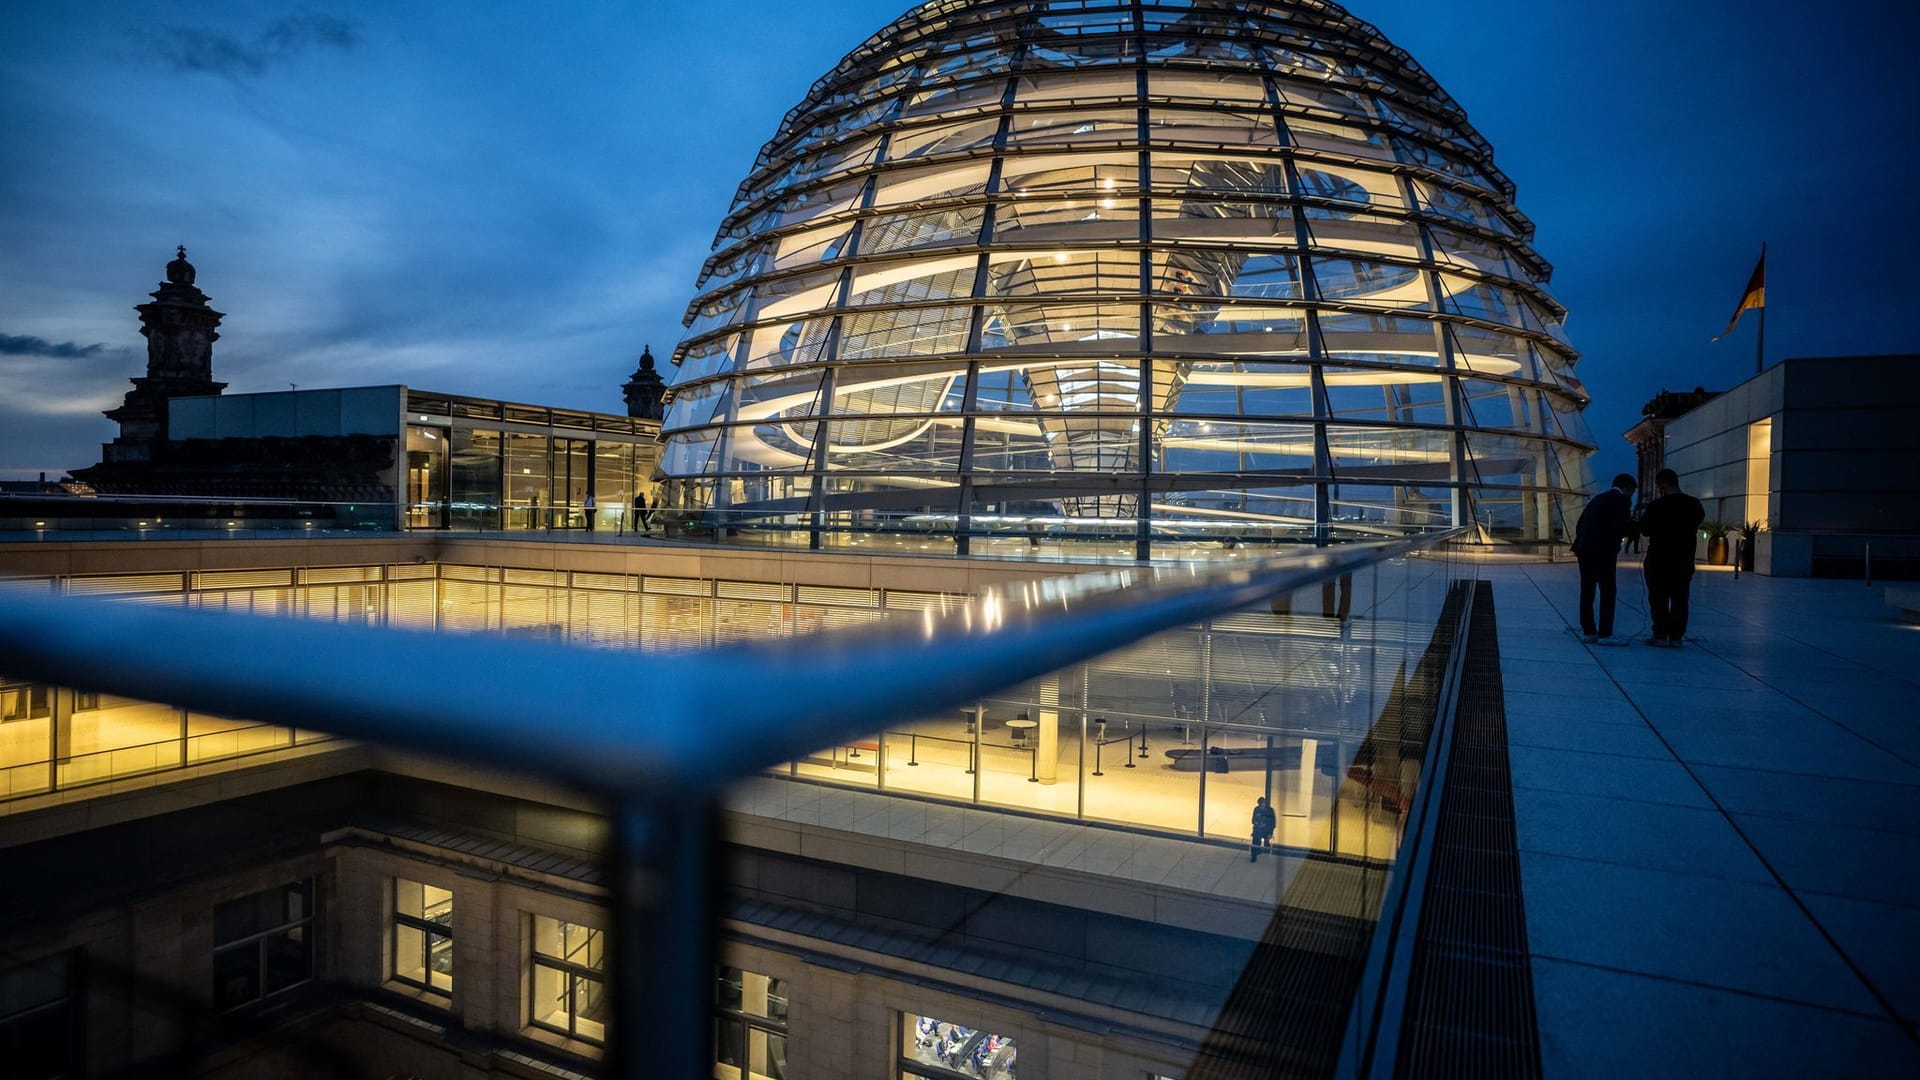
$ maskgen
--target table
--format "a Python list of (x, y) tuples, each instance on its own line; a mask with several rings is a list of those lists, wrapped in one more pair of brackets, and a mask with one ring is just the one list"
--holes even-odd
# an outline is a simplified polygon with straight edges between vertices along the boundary
[(1016, 718), (1005, 722), (1006, 726), (1010, 731), (1014, 745), (1024, 747), (1028, 745), (1031, 732), (1038, 727), (1038, 722), (1032, 719)]

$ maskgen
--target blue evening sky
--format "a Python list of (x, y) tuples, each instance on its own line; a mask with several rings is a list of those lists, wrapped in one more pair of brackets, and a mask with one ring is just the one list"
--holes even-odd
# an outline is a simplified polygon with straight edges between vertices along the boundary
[[(906, 7), (902, 0), (567, 3), (78, 3), (11, 0), (0, 24), (0, 478), (90, 465), (116, 430), (98, 411), (116, 404), (145, 362), (134, 311), (183, 243), (215, 308), (227, 313), (214, 370), (235, 392), (396, 382), (455, 393), (622, 412), (618, 390), (646, 343), (665, 359), (717, 224), (759, 146), (816, 77)], [(1743, 3), (1357, 0), (1351, 9), (1413, 55), (1467, 110), (1517, 185), (1580, 350), (1601, 476), (1631, 464), (1621, 433), (1660, 388), (1724, 387), (1752, 373), (1754, 320), (1715, 346), (1764, 238), (1769, 244), (1769, 357), (1920, 350), (1909, 327), (1920, 216), (1912, 181), (1919, 98), (1909, 52), (1920, 23), (1912, 2)]]

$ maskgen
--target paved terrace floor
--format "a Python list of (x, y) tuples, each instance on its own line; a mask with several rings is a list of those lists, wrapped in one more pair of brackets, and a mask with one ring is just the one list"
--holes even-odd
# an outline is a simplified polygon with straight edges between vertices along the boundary
[(1774, 579), (1705, 569), (1695, 577), (1689, 641), (1679, 650), (1646, 647), (1646, 609), (1637, 563), (1622, 562), (1618, 630), (1630, 647), (1590, 647), (1577, 640), (1577, 572), (1569, 565), (1489, 565), (1482, 575), (1494, 583), (1526, 915), (1546, 1071), (1549, 1078), (1641, 1076), (1920, 1076), (1920, 628), (1901, 624), (1879, 588), (1851, 582)]

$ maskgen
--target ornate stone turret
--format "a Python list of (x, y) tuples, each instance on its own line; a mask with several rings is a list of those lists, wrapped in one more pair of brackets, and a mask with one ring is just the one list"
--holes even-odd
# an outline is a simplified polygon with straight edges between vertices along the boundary
[(663, 418), (664, 379), (655, 371), (655, 360), (648, 345), (644, 348), (639, 360), (639, 366), (634, 375), (623, 385), (623, 393), (627, 406), (628, 416), (636, 418), (658, 420)]
[(147, 374), (130, 380), (134, 385), (121, 406), (104, 414), (121, 425), (119, 437), (103, 447), (103, 465), (152, 462), (156, 447), (167, 439), (167, 401), (174, 397), (219, 394), (226, 384), (211, 379), (211, 347), (224, 314), (209, 307), (207, 296), (195, 286), (196, 271), (180, 246), (176, 258), (165, 266), (166, 279), (152, 295), (153, 301), (136, 307), (141, 319), (141, 332), (148, 340)]

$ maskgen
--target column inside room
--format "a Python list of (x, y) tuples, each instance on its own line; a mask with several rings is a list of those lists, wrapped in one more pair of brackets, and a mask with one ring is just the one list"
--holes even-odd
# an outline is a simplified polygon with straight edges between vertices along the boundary
[(1034, 777), (1040, 784), (1052, 784), (1056, 782), (1059, 753), (1059, 728), (1060, 708), (1059, 674), (1053, 674), (1046, 677), (1039, 685), (1034, 719), (1038, 721), (1038, 740), (1035, 752), (1037, 756)]

